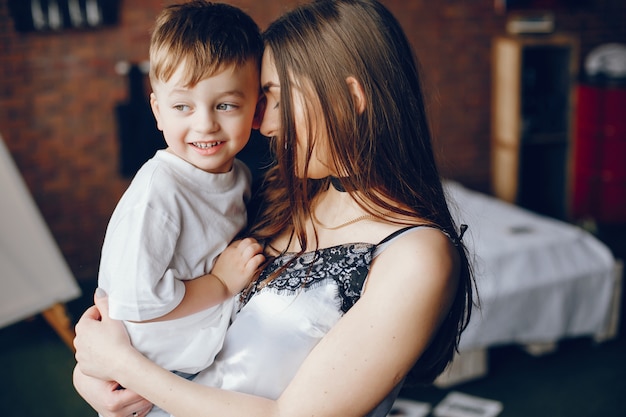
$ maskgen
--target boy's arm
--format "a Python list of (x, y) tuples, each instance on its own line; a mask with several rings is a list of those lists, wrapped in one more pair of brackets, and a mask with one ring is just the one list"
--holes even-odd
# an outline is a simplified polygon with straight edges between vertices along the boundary
[(180, 304), (170, 312), (160, 317), (145, 322), (163, 321), (181, 318), (215, 306), (239, 293), (248, 285), (265, 259), (262, 252), (262, 246), (253, 239), (248, 238), (231, 243), (217, 259), (211, 272), (194, 279), (184, 281), (185, 289), (185, 294)]

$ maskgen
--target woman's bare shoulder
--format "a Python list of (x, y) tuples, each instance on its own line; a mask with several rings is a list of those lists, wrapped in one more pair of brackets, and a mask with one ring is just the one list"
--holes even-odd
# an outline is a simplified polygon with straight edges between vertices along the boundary
[(448, 235), (439, 229), (431, 226), (423, 226), (410, 229), (389, 241), (384, 249), (380, 251), (372, 265), (370, 280), (377, 281), (379, 274), (386, 284), (394, 280), (404, 280), (403, 285), (424, 285), (431, 281), (435, 284), (457, 279), (460, 261), (458, 250)]

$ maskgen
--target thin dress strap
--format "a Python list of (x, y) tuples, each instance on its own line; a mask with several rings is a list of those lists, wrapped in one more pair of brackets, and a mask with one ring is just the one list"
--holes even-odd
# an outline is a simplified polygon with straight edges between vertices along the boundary
[(405, 227), (394, 232), (389, 235), (379, 242), (378, 246), (382, 245), (394, 239), (398, 236), (411, 229), (422, 227), (426, 227), (429, 226), (424, 224), (422, 225), (414, 225)]
[(455, 247), (458, 247), (466, 230), (468, 225), (462, 224), (460, 228), (460, 232), (458, 237), (454, 237), (444, 230), (436, 226), (425, 224), (420, 224), (418, 225), (414, 225), (402, 228), (392, 233), (386, 237), (378, 244), (376, 248), (373, 256), (375, 257), (381, 253), (397, 238), (411, 230), (424, 227), (432, 228), (440, 231), (451, 240)]
[(379, 242), (374, 252), (373, 258), (377, 256), (381, 253), (397, 238), (409, 231), (418, 228), (426, 227), (430, 227), (434, 228), (433, 226), (422, 224), (418, 225), (414, 225), (402, 228), (392, 233)]

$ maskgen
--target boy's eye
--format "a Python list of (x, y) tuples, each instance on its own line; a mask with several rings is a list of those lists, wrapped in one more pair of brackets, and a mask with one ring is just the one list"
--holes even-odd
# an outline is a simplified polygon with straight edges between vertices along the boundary
[(222, 103), (217, 105), (217, 110), (226, 111), (231, 111), (236, 109), (237, 107), (237, 106), (233, 104), (223, 103)]
[(187, 105), (182, 104), (178, 105), (173, 106), (173, 108), (179, 111), (184, 112), (191, 110), (189, 109), (191, 108)]

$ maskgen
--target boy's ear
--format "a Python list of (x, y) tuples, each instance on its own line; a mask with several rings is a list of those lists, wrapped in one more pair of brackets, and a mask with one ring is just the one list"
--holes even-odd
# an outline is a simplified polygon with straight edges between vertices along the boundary
[(266, 100), (265, 95), (261, 94), (258, 101), (257, 102), (254, 116), (252, 126), (252, 128), (257, 130), (260, 129), (260, 128), (263, 118), (266, 106)]
[(353, 76), (349, 76), (345, 79), (347, 84), (354, 101), (357, 111), (360, 115), (365, 109), (367, 104), (366, 101), (365, 93), (359, 81)]
[(161, 117), (160, 116), (160, 112), (157, 99), (156, 100), (156, 96), (153, 92), (150, 95), (150, 105), (154, 116), (156, 120), (158, 130), (162, 131), (161, 124), (160, 126), (160, 121)]

